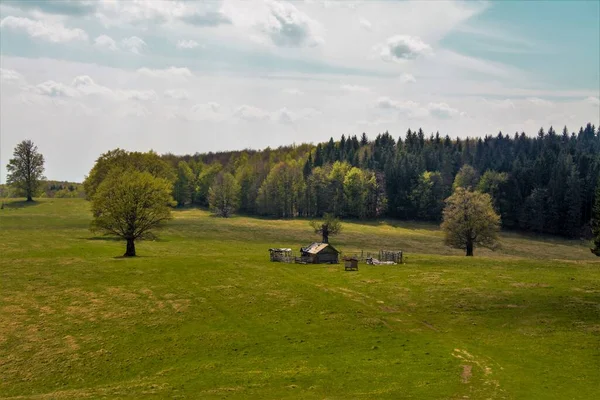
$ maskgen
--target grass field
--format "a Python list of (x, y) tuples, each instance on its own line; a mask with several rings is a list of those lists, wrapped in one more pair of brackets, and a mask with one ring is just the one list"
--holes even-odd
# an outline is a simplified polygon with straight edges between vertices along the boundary
[(430, 225), (398, 222), (346, 223), (344, 233), (330, 241), (344, 252), (385, 248), (404, 250), (408, 262), (400, 266), (361, 266), (358, 272), (343, 272), (343, 266), (295, 265), (268, 262), (268, 247), (299, 247), (317, 239), (303, 220), (285, 221), (241, 217), (218, 219), (201, 210), (177, 211), (158, 241), (138, 243), (136, 259), (120, 259), (125, 244), (91, 235), (88, 203), (83, 200), (53, 199), (29, 205), (14, 201), (0, 212), (0, 398), (39, 399), (125, 398), (278, 399), (595, 399), (600, 391), (600, 263), (583, 243), (504, 234), (503, 249), (495, 253), (476, 250), (474, 259), (443, 246), (440, 232)]

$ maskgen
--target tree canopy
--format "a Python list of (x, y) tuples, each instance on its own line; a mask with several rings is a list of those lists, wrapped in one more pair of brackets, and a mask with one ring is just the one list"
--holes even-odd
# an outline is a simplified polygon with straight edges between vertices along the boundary
[(487, 194), (478, 192), (474, 192), (458, 187), (452, 196), (446, 200), (446, 206), (443, 212), (443, 221), (441, 227), (445, 235), (445, 243), (449, 246), (459, 249), (465, 250), (467, 256), (473, 256), (474, 248), (478, 246), (494, 249), (497, 245), (497, 236), (500, 226), (500, 217), (497, 215), (492, 206), (491, 197)]
[(44, 169), (44, 157), (38, 150), (37, 146), (30, 140), (24, 140), (18, 143), (14, 150), (13, 155), (14, 158), (10, 159), (7, 168), (8, 173), (7, 178), (7, 183), (11, 185), (16, 189), (18, 194), (25, 196), (28, 202), (33, 201), (33, 197), (37, 194), (41, 184), (41, 181), (45, 179), (43, 175)]
[(342, 231), (342, 226), (340, 220), (336, 218), (331, 214), (326, 214), (322, 221), (310, 221), (310, 224), (313, 229), (315, 233), (322, 235), (322, 243), (329, 243), (329, 236), (338, 234)]
[(177, 177), (174, 169), (163, 159), (156, 153), (151, 151), (146, 153), (138, 152), (130, 152), (120, 149), (115, 149), (101, 155), (97, 160), (94, 166), (84, 181), (84, 188), (89, 199), (93, 198), (97, 189), (110, 172), (115, 169), (126, 170), (131, 169), (143, 172), (149, 172), (152, 176), (162, 178), (174, 183)]
[(172, 183), (167, 179), (153, 176), (150, 172), (129, 169), (123, 170), (116, 168), (109, 172), (95, 190), (91, 199), (93, 216), (92, 229), (123, 239), (127, 242), (125, 256), (136, 256), (135, 244), (136, 240), (152, 237), (153, 230), (159, 227), (172, 217), (170, 207), (174, 202), (171, 195), (172, 189)]
[(215, 215), (226, 218), (232, 215), (239, 207), (240, 193), (240, 186), (232, 174), (228, 172), (221, 171), (215, 178), (209, 190), (209, 200), (210, 208)]

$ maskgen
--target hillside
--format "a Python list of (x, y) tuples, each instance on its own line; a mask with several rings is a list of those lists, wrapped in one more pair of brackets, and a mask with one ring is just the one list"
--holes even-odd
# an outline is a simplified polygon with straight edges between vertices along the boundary
[(545, 399), (593, 399), (600, 384), (598, 342), (600, 331), (600, 263), (583, 242), (502, 234), (503, 248), (495, 253), (477, 250), (472, 259), (443, 246), (438, 229), (432, 225), (389, 220), (345, 224), (343, 233), (331, 240), (342, 252), (375, 251), (382, 247), (405, 250), (408, 263), (398, 266), (360, 266), (359, 272), (344, 272), (342, 266), (280, 264), (268, 262), (268, 247), (287, 246), (295, 249), (316, 239), (305, 220), (277, 220), (240, 217), (220, 220), (197, 208), (178, 211), (158, 240), (138, 244), (138, 259), (114, 257), (123, 253), (123, 243), (97, 237), (88, 230), (91, 218), (87, 202), (79, 199), (45, 199), (30, 205), (12, 201), (0, 214), (0, 397), (77, 399), (82, 398), (334, 398)]

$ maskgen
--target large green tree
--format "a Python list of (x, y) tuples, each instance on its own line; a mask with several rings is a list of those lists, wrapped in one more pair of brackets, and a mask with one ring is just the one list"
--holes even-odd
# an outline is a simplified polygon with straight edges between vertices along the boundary
[(33, 198), (37, 193), (40, 187), (41, 181), (45, 179), (43, 175), (44, 169), (44, 157), (38, 150), (37, 146), (30, 140), (24, 140), (18, 143), (14, 150), (13, 155), (14, 158), (10, 159), (7, 168), (8, 173), (7, 178), (7, 183), (11, 185), (16, 189), (18, 194), (25, 196), (28, 202), (33, 201)]
[(176, 202), (179, 207), (183, 206), (192, 199), (192, 194), (195, 189), (195, 184), (194, 173), (187, 162), (183, 161), (179, 161), (177, 168), (177, 178), (175, 182), (173, 191), (174, 197)]
[(209, 205), (211, 210), (217, 215), (226, 218), (230, 216), (238, 209), (240, 201), (240, 186), (233, 175), (229, 172), (221, 171), (215, 178), (209, 190)]
[(108, 173), (97, 187), (91, 200), (93, 217), (92, 230), (115, 236), (126, 241), (126, 257), (136, 256), (135, 241), (141, 239), (153, 237), (153, 231), (171, 218), (171, 207), (174, 203), (172, 196), (172, 184), (169, 180), (154, 176), (148, 172), (141, 172), (132, 168), (125, 170), (115, 168)]
[(473, 256), (475, 247), (479, 246), (493, 249), (497, 244), (497, 239), (500, 223), (500, 218), (496, 213), (493, 208), (490, 195), (478, 192), (473, 192), (459, 187), (446, 201), (446, 206), (443, 212), (443, 220), (441, 227), (445, 235), (445, 243), (449, 246), (467, 251), (465, 256)]
[(176, 179), (176, 172), (170, 165), (157, 154), (152, 151), (144, 153), (140, 152), (130, 152), (117, 148), (101, 155), (97, 160), (94, 166), (84, 181), (84, 188), (87, 196), (91, 199), (95, 194), (96, 190), (110, 172), (114, 169), (126, 170), (131, 169), (143, 172), (149, 172), (152, 176), (165, 179), (173, 184)]

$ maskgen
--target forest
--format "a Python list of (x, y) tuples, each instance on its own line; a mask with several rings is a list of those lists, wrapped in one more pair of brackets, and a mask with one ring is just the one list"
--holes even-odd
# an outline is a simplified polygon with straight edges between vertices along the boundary
[(174, 196), (178, 206), (194, 205), (207, 206), (216, 198), (215, 186), (224, 186), (234, 199), (227, 214), (235, 207), (240, 213), (281, 218), (320, 217), (327, 213), (346, 219), (365, 219), (385, 217), (440, 222), (445, 200), (458, 186), (489, 194), (504, 228), (559, 235), (574, 238), (589, 237), (595, 193), (600, 174), (600, 129), (589, 123), (577, 132), (570, 132), (566, 127), (559, 133), (551, 126), (547, 131), (542, 128), (533, 137), (522, 133), (462, 139), (410, 130), (402, 137), (395, 138), (387, 132), (379, 134), (372, 141), (365, 133), (317, 144), (303, 144), (259, 151), (248, 150), (178, 156), (169, 154), (161, 156), (172, 165), (176, 173)]

